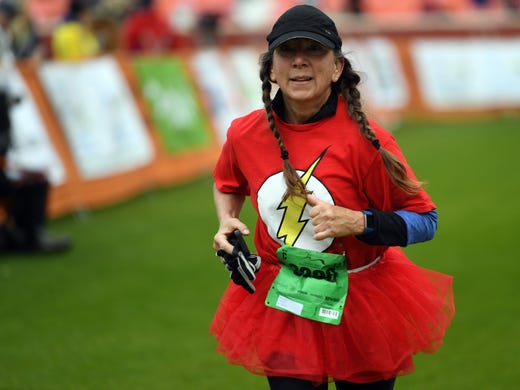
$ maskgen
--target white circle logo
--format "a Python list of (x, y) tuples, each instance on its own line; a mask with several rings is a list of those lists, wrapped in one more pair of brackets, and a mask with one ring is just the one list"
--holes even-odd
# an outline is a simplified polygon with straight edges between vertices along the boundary
[[(310, 223), (309, 212), (310, 207), (303, 198), (290, 198), (284, 202), (282, 200), (286, 187), (282, 171), (268, 178), (259, 189), (258, 194), (258, 203), (259, 213), (262, 220), (267, 226), (269, 235), (281, 245), (285, 244), (304, 249), (312, 250), (321, 252), (325, 250), (332, 244), (333, 238), (329, 238), (318, 241), (313, 239), (314, 232), (313, 225)], [(310, 173), (311, 167), (307, 172), (297, 171), (304, 182), (308, 190), (312, 191), (315, 196), (327, 203), (334, 204), (333, 198), (325, 186), (316, 178)], [(318, 161), (313, 165), (314, 169)]]

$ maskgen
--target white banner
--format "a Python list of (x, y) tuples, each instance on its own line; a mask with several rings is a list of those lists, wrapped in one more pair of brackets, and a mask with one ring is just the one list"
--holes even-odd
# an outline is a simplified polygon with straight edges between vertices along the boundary
[(493, 108), (520, 106), (520, 38), (503, 38), (497, 39), (472, 38), (462, 39), (425, 39), (415, 40), (410, 47), (415, 66), (420, 90), (426, 103), (433, 109), (442, 110)]
[(240, 90), (243, 97), (241, 110), (245, 114), (257, 109), (263, 108), (261, 82), (259, 76), (259, 60), (260, 52), (252, 48), (244, 47), (231, 49), (229, 53), (229, 59), (233, 68), (233, 74), (235, 74), (240, 84)]
[(151, 162), (154, 152), (144, 124), (128, 87), (115, 60), (111, 57), (103, 57), (78, 63), (52, 62), (45, 63), (40, 70), (40, 77), (61, 122), (82, 177), (86, 179), (95, 179), (131, 170), (145, 165)]
[[(233, 73), (232, 67), (228, 60), (224, 57), (220, 51), (212, 49), (198, 51), (192, 58), (191, 65), (195, 74), (196, 81), (206, 99), (209, 106), (210, 114), (216, 128), (218, 138), (221, 142), (225, 140), (227, 131), (232, 120), (247, 113), (247, 106), (243, 104), (244, 97), (242, 96), (241, 87), (237, 81), (237, 77)], [(248, 69), (254, 73), (255, 69)]]
[(361, 91), (363, 99), (374, 109), (391, 110), (396, 110), (404, 108), (408, 104), (409, 96), (408, 87), (405, 75), (397, 49), (391, 40), (384, 38), (372, 38), (360, 40), (352, 40), (347, 38), (344, 43), (343, 50), (352, 65), (354, 70), (360, 74), (362, 81), (359, 87)]

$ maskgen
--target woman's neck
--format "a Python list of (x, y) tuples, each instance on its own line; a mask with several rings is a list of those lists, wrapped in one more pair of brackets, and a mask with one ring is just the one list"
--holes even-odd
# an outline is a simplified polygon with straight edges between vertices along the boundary
[(285, 98), (284, 99), (284, 113), (285, 119), (287, 123), (296, 124), (303, 124), (310, 118), (320, 111), (320, 110), (327, 101), (330, 94), (330, 90), (328, 93), (323, 95), (319, 100), (314, 100), (309, 102), (305, 101), (297, 101)]

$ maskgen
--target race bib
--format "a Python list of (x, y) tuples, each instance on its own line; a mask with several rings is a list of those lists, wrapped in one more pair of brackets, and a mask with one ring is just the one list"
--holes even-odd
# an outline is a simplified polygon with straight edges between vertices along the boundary
[(321, 322), (338, 325), (341, 320), (348, 289), (348, 275), (345, 263), (345, 255), (325, 253), (302, 249), (284, 245), (278, 249), (277, 255), (283, 264), (268, 293), (265, 304), (269, 307), (289, 312), (302, 317)]

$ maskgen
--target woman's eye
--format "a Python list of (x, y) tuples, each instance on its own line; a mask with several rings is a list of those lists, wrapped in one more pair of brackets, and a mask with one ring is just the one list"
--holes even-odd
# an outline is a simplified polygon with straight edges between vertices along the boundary
[(290, 42), (282, 44), (276, 49), (279, 53), (284, 54), (293, 54), (300, 51), (313, 55), (321, 55), (326, 53), (328, 49), (322, 45), (318, 43), (311, 43), (304, 45), (298, 45)]
[(323, 46), (319, 44), (312, 44), (314, 45), (310, 45), (307, 49), (307, 51), (314, 53), (321, 53), (326, 51), (327, 49)]
[(279, 52), (280, 51), (286, 53), (290, 52), (295, 51), (295, 48), (292, 46), (287, 44), (283, 44), (278, 47)]

